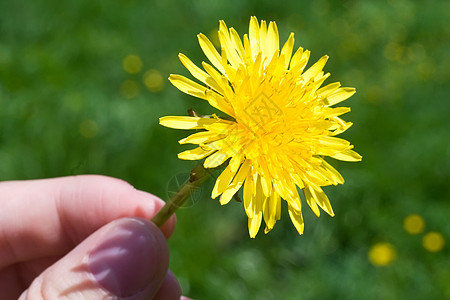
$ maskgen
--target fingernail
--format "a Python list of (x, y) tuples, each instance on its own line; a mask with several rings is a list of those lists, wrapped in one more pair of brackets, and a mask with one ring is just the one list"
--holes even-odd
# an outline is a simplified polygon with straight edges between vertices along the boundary
[(138, 293), (144, 289), (149, 290), (153, 284), (156, 292), (159, 287), (167, 271), (168, 265), (168, 253), (167, 246), (163, 234), (158, 230), (151, 230), (150, 226), (155, 226), (150, 222), (146, 222), (132, 218), (126, 218), (117, 221), (109, 231), (105, 234), (104, 238), (92, 251), (89, 256), (88, 265), (91, 272), (98, 283), (106, 290), (112, 294), (119, 297), (130, 297)]

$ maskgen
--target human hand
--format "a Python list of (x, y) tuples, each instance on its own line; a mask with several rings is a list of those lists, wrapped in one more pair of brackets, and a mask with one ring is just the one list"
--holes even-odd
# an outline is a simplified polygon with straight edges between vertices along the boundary
[(181, 289), (174, 275), (168, 270), (169, 254), (166, 240), (173, 232), (176, 221), (173, 216), (160, 230), (149, 220), (163, 206), (164, 202), (155, 196), (135, 189), (127, 183), (117, 179), (93, 175), (78, 176), (41, 180), (0, 182), (0, 291), (1, 299), (90, 299), (180, 299)]

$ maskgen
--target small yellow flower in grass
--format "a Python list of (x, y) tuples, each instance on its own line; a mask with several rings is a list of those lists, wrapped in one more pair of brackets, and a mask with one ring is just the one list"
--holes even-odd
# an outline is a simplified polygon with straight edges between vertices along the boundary
[(322, 71), (329, 56), (324, 56), (305, 71), (310, 52), (300, 47), (293, 55), (294, 33), (280, 50), (278, 31), (275, 21), (268, 24), (263, 20), (259, 25), (256, 17), (250, 19), (249, 33), (241, 38), (234, 28), (227, 28), (225, 21), (220, 21), (218, 35), (221, 47), (220, 54), (204, 34), (198, 34), (199, 45), (211, 63), (202, 62), (203, 70), (182, 54), (178, 54), (182, 63), (201, 84), (179, 75), (170, 75), (170, 82), (183, 92), (204, 100), (227, 116), (169, 116), (159, 119), (162, 125), (178, 129), (195, 129), (199, 131), (179, 141), (182, 144), (196, 144), (200, 147), (180, 153), (179, 159), (198, 160), (205, 158), (204, 168), (216, 168), (228, 160), (228, 164), (217, 180), (212, 192), (212, 198), (220, 197), (220, 204), (227, 204), (243, 186), (244, 207), (249, 219), (248, 225), (250, 236), (255, 237), (264, 218), (266, 226), (265, 233), (269, 232), (281, 216), (281, 199), (287, 200), (289, 216), (300, 234), (304, 231), (301, 200), (297, 188), (302, 190), (308, 204), (316, 215), (320, 215), (319, 207), (333, 217), (334, 213), (326, 194), (322, 191), (323, 186), (342, 184), (344, 180), (337, 170), (325, 160), (325, 156), (346, 161), (360, 161), (362, 156), (352, 150), (353, 146), (348, 141), (335, 137), (349, 128), (352, 124), (341, 119), (340, 115), (349, 112), (350, 108), (334, 106), (356, 93), (353, 88), (340, 87), (340, 83), (336, 82), (320, 87), (330, 74)]
[(162, 90), (164, 85), (164, 80), (161, 74), (158, 70), (150, 69), (144, 75), (144, 83), (147, 88), (152, 92), (157, 92)]
[(417, 234), (421, 233), (424, 229), (425, 225), (425, 221), (424, 220), (420, 215), (413, 214), (411, 215), (410, 215), (404, 219), (404, 227), (407, 232), (411, 234)]
[(386, 266), (390, 264), (395, 260), (396, 256), (396, 250), (394, 246), (392, 244), (388, 243), (377, 243), (370, 248), (369, 253), (369, 259), (372, 264), (376, 266)]
[(436, 232), (428, 232), (423, 238), (422, 243), (424, 248), (430, 252), (437, 252), (441, 251), (444, 247), (445, 243), (445, 241), (443, 237), (440, 233)]
[(140, 57), (136, 55), (130, 54), (124, 58), (122, 63), (125, 71), (131, 74), (134, 74), (139, 73), (142, 68), (143, 64), (141, 59)]

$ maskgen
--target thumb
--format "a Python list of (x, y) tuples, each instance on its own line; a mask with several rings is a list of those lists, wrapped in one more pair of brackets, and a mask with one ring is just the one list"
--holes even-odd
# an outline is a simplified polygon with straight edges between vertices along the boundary
[(91, 235), (64, 257), (46, 270), (35, 279), (27, 290), (21, 295), (20, 299), (103, 299), (107, 300), (120, 298), (135, 299), (146, 299), (151, 298), (156, 294), (168, 272), (169, 256), (168, 247), (164, 235), (152, 222), (138, 218), (124, 218), (109, 223)]

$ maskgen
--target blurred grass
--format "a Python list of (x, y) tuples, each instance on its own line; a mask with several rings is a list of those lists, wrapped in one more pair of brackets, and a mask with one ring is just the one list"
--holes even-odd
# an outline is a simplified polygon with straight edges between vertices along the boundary
[[(147, 70), (156, 70), (166, 79), (170, 73), (188, 74), (177, 60), (177, 52), (183, 52), (197, 63), (205, 59), (196, 41), (196, 34), (202, 32), (210, 36), (222, 18), (242, 35), (247, 31), (250, 16), (277, 21), (282, 43), (292, 30), (296, 35), (296, 47), (302, 46), (312, 51), (311, 62), (326, 54), (331, 55), (326, 70), (332, 73), (330, 81), (341, 81), (343, 85), (357, 87), (357, 94), (347, 101), (353, 110), (343, 118), (356, 124), (345, 135), (363, 156), (363, 162), (358, 164), (334, 162), (347, 181), (343, 186), (327, 189), (337, 217), (322, 216), (318, 219), (305, 208), (305, 235), (298, 236), (284, 209), (282, 219), (268, 236), (261, 233), (253, 240), (248, 238), (246, 217), (241, 204), (233, 203), (223, 207), (208, 197), (207, 186), (194, 200), (195, 204), (179, 210), (177, 230), (171, 240), (171, 267), (179, 278), (186, 295), (199, 299), (450, 299), (450, 263), (448, 246), (438, 253), (430, 253), (421, 246), (424, 233), (437, 230), (449, 244), (450, 228), (447, 224), (450, 211), (449, 199), (450, 153), (449, 137), (450, 47), (450, 3), (446, 1), (287, 1), (153, 1), (125, 0), (105, 2), (82, 0), (55, 1), (49, 0), (0, 2), (0, 180), (27, 179), (93, 173), (119, 177), (142, 189), (166, 199), (169, 181), (176, 175), (187, 172), (194, 164), (177, 160), (176, 155), (183, 148), (175, 142), (188, 133), (159, 127), (158, 118), (165, 115), (184, 115), (189, 107), (208, 114), (209, 108), (198, 100), (180, 93), (165, 80), (161, 90), (154, 93), (145, 86), (144, 77)], [(392, 244), (397, 255), (390, 265), (377, 267), (368, 260), (369, 249), (379, 242)], [(420, 214), (425, 220), (425, 232), (411, 236), (403, 229), (403, 219), (410, 214)], [(136, 75), (124, 71), (121, 61), (130, 54), (140, 56), (143, 67)]]

